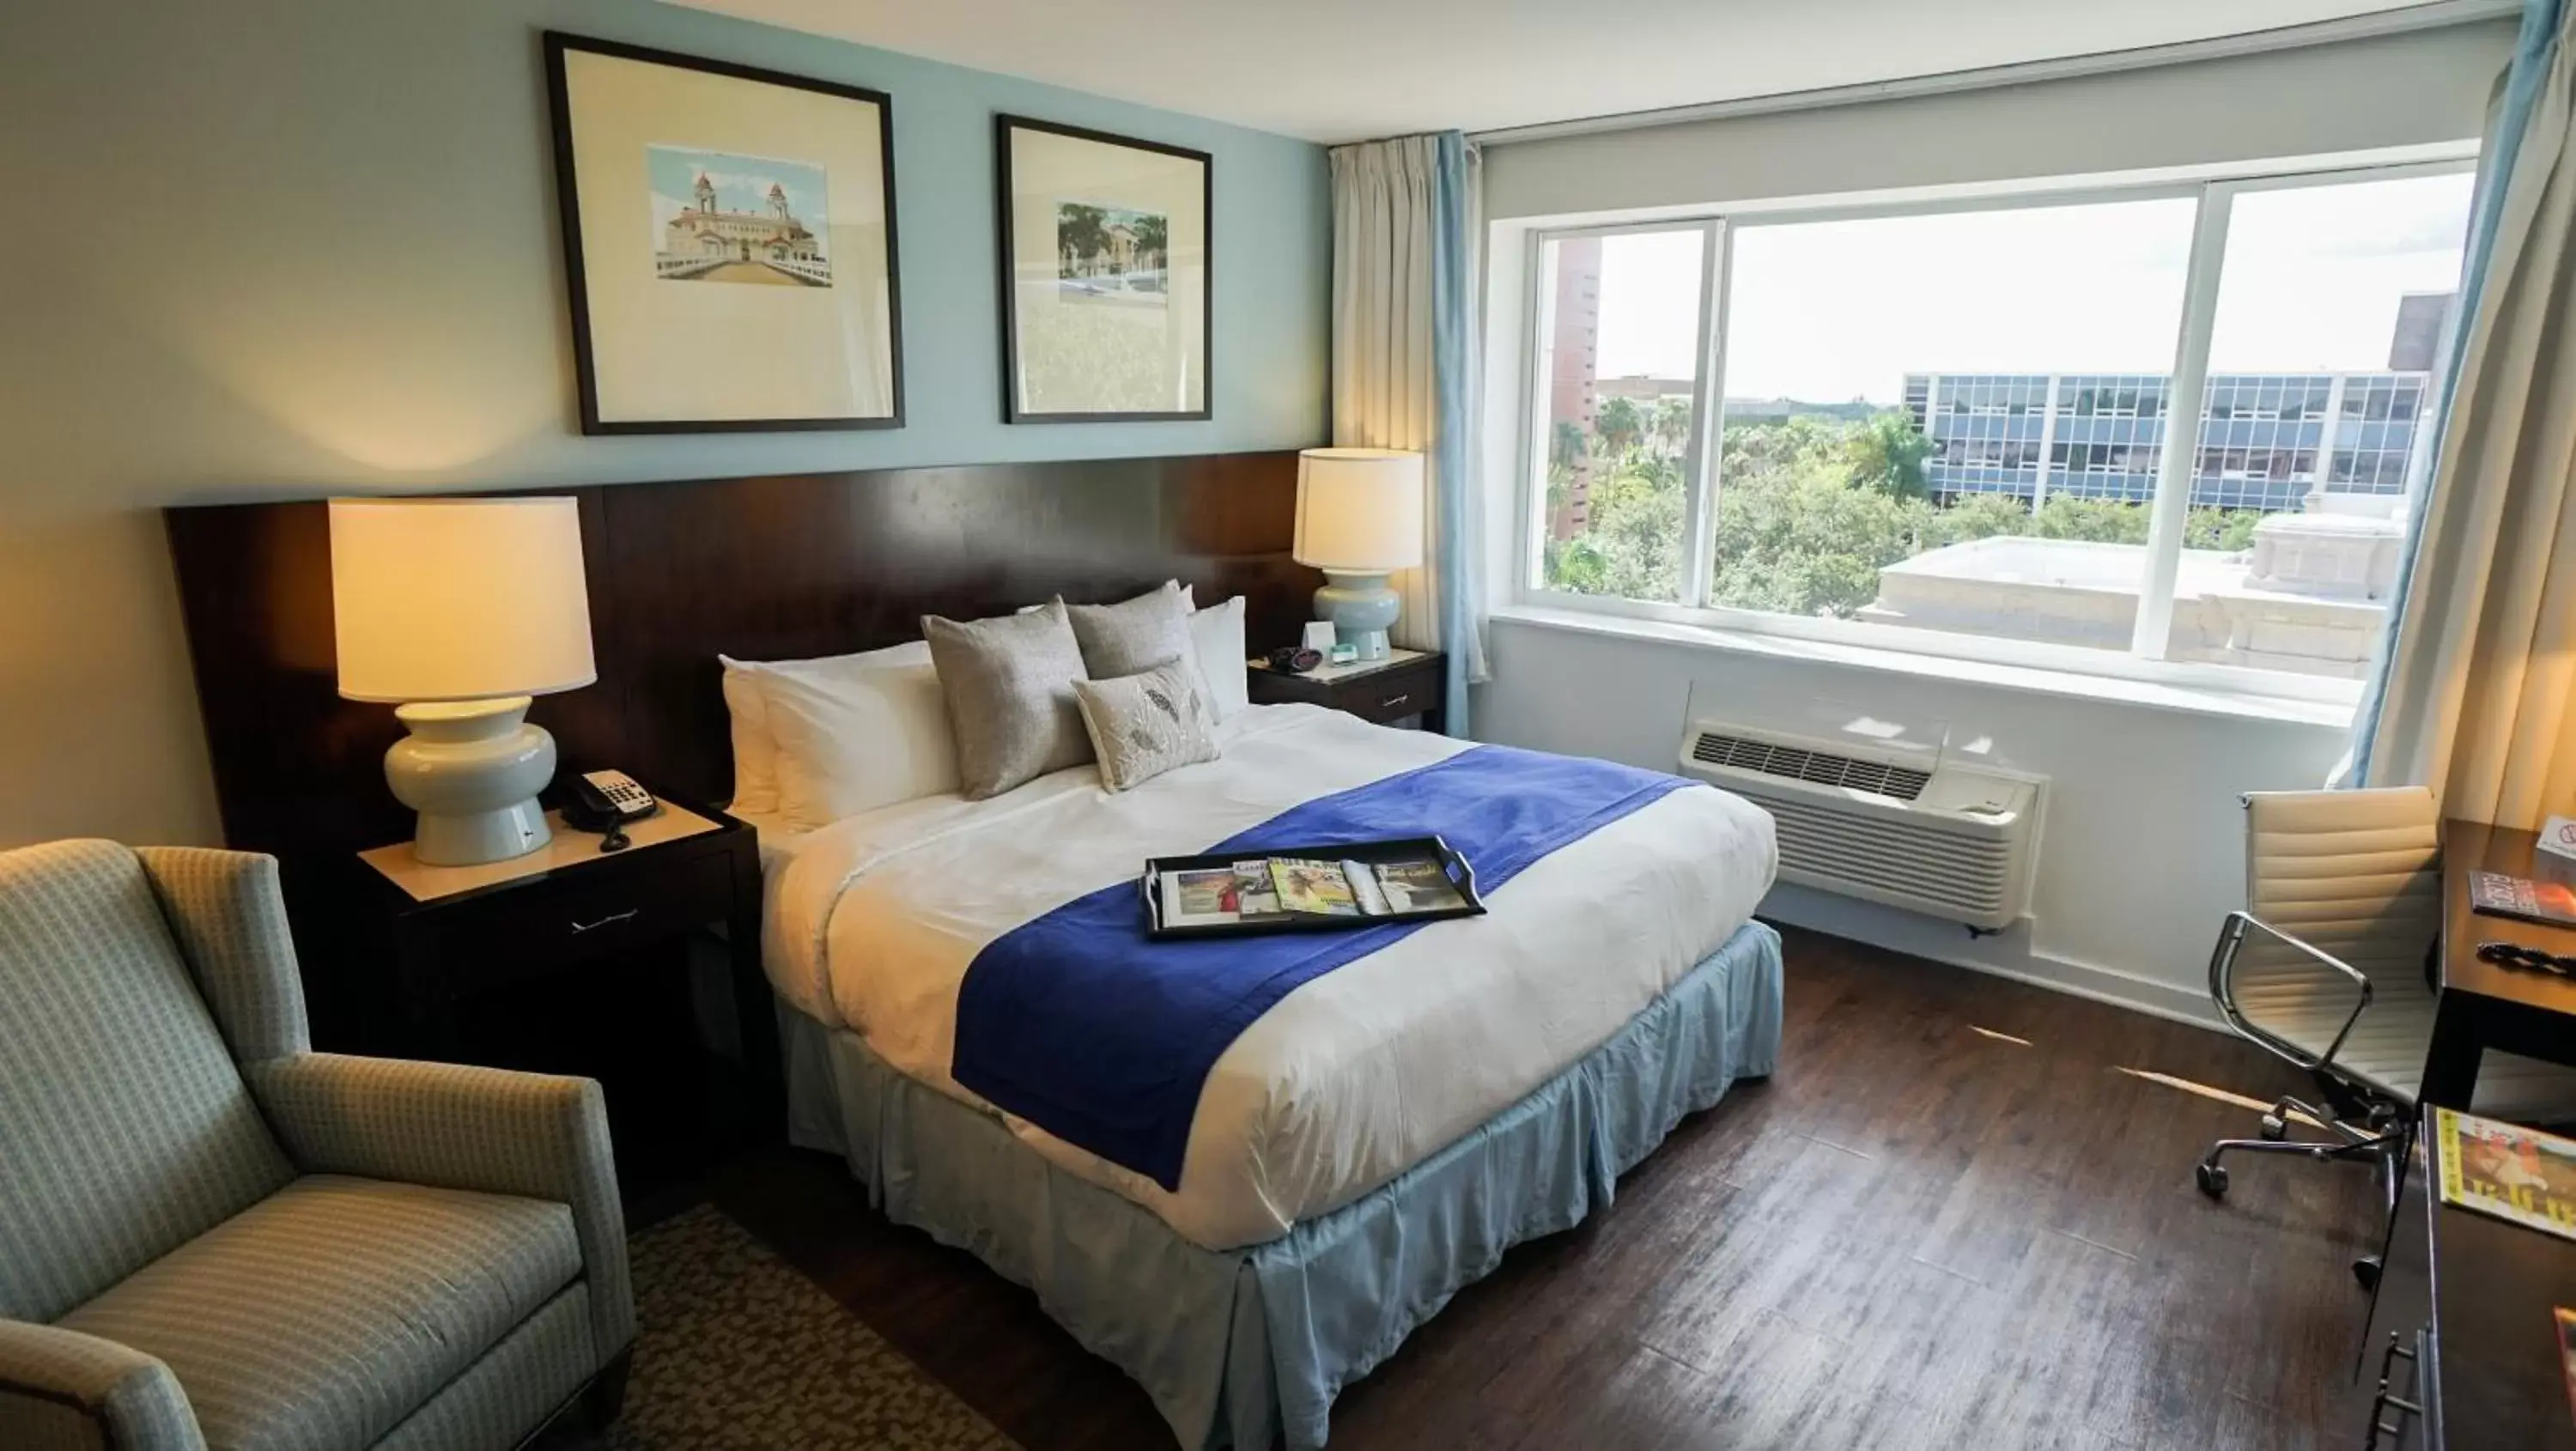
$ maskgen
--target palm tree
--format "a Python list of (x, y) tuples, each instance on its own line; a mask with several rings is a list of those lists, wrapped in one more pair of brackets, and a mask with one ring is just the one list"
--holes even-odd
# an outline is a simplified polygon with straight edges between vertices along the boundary
[(1687, 395), (1666, 395), (1656, 399), (1647, 416), (1646, 428), (1648, 435), (1662, 451), (1678, 456), (1689, 444), (1692, 418), (1692, 399)]
[(1157, 271), (1165, 267), (1168, 242), (1167, 219), (1163, 214), (1147, 214), (1138, 217), (1133, 226), (1136, 266), (1139, 271)]
[(1644, 420), (1634, 400), (1623, 396), (1615, 396), (1600, 403), (1595, 415), (1593, 430), (1608, 455), (1617, 458), (1634, 448), (1644, 437)]

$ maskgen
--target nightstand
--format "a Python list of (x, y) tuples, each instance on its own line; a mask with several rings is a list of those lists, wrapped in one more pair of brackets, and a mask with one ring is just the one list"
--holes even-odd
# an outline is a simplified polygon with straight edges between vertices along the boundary
[(784, 1133), (785, 1109), (774, 1006), (760, 957), (761, 867), (754, 828), (720, 812), (664, 800), (658, 815), (629, 824), (626, 850), (602, 854), (599, 835), (568, 828), (552, 813), (549, 847), (519, 859), (468, 867), (424, 866), (404, 842), (349, 857), (338, 902), (340, 1023), (349, 1024), (361, 1052), (594, 1076), (603, 1082), (627, 1193), (699, 1171), (713, 1156)]
[(1257, 661), (1248, 672), (1249, 698), (1256, 704), (1309, 703), (1342, 710), (1378, 724), (1390, 724), (1418, 716), (1423, 729), (1438, 733), (1445, 728), (1445, 656), (1441, 653), (1396, 649), (1384, 660), (1318, 668), (1302, 675), (1273, 670)]

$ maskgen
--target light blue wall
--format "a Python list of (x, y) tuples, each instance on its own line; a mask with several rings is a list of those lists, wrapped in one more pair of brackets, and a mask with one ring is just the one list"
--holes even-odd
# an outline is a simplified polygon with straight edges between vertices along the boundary
[[(0, 232), (0, 628), (0, 844), (84, 831), (146, 839), (207, 839), (214, 831), (200, 738), (157, 512), (162, 505), (379, 488), (477, 488), (905, 465), (1288, 448), (1325, 437), (1329, 247), (1326, 158), (1312, 144), (640, 0), (123, 0), (17, 7), (0, 56), (0, 196), (20, 221)], [(577, 432), (538, 32), (549, 27), (871, 86), (893, 97), (908, 423), (902, 430), (590, 439)], [(1001, 422), (990, 117), (1000, 109), (1178, 143), (1215, 155), (1213, 420), (1193, 423), (1009, 426)]]

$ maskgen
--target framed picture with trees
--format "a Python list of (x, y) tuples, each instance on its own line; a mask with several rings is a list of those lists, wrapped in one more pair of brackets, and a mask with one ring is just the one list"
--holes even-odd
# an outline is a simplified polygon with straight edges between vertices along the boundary
[(1209, 419), (1212, 162), (1206, 152), (1012, 115), (995, 118), (1005, 419), (1012, 423)]

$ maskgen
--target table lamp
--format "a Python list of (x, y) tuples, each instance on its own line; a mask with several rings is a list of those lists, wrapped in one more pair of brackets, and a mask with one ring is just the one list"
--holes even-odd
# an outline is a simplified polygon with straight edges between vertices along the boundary
[(1374, 448), (1320, 448), (1301, 451), (1293, 558), (1323, 571), (1329, 582), (1314, 595), (1314, 617), (1334, 623), (1336, 639), (1355, 645), (1361, 661), (1387, 658), (1389, 630), (1399, 617), (1401, 598), (1386, 582), (1389, 572), (1422, 564), (1424, 543), (1423, 457), (1415, 452)]
[(549, 732), (524, 720), (533, 695), (574, 689), (595, 681), (577, 503), (570, 497), (343, 499), (329, 503), (339, 694), (352, 700), (391, 703), (409, 732), (384, 757), (392, 794), (418, 813), (414, 852), (424, 864), (469, 865), (503, 860), (541, 849), (551, 836), (535, 795), (552, 780), (558, 753)]

